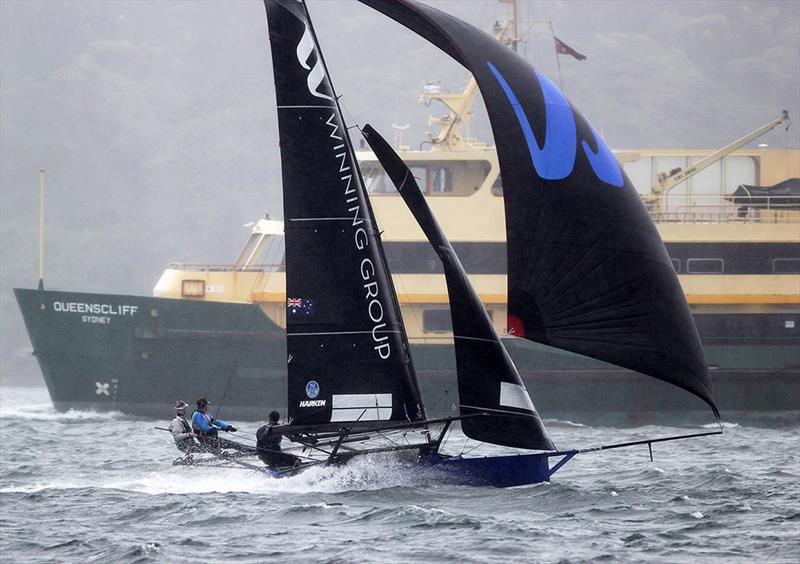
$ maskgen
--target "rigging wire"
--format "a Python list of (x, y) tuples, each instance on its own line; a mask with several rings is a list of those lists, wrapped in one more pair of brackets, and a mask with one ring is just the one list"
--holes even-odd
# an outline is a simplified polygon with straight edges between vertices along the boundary
[(451, 425), (448, 429), (446, 434), (445, 436), (440, 443), (440, 447), (446, 443), (447, 443), (453, 431), (453, 426)]
[(485, 442), (478, 442), (474, 447), (467, 451), (466, 452), (462, 450), (462, 455), (464, 455), (469, 454), (477, 449), (482, 446), (486, 444)]
[(466, 448), (467, 442), (469, 441), (469, 437), (465, 437), (464, 444), (462, 447), (460, 452), (459, 455), (463, 455)]
[[(258, 318), (258, 313), (250, 308), (244, 308), (237, 317), (237, 321), (234, 326), (238, 325), (246, 311), (252, 311), (250, 323), (248, 324), (247, 329), (239, 341), (233, 360), (231, 367), (228, 372), (228, 378), (224, 388), (222, 397), (218, 403), (214, 416), (218, 418), (228, 394), (233, 377), (238, 368), (239, 364), (248, 335), (253, 333), (252, 329)], [(250, 286), (249, 295), (253, 296), (257, 287), (261, 284), (261, 289), (266, 288), (272, 273), (271, 265), (267, 263), (262, 265), (255, 264), (256, 267), (260, 267)], [(283, 240), (283, 237), (268, 234), (264, 235), (268, 238), (266, 248), (259, 253), (266, 260), (270, 257), (275, 250), (275, 245), (280, 246), (281, 243), (276, 241), (279, 239)], [(254, 300), (251, 304), (257, 308), (263, 315), (267, 315)], [(245, 271), (251, 266), (243, 266), (239, 268), (234, 265), (236, 271)], [(258, 242), (254, 250), (257, 250)], [(212, 379), (211, 386), (214, 380)]]
[[(360, 133), (362, 127), (341, 96), (337, 98), (342, 113), (347, 115), (347, 122), (353, 123)], [(400, 314), (402, 323), (407, 311), (420, 330), (423, 331), (423, 319), (416, 308), (408, 308)], [(402, 276), (396, 278), (392, 275), (392, 279), (397, 281), (400, 290), (397, 294), (398, 302), (401, 295), (406, 296), (411, 295)], [(384, 253), (387, 257), (387, 261), (391, 264), (393, 257), (396, 264), (397, 256), (396, 252), (392, 250), (391, 246), (384, 245)], [(436, 408), (445, 400), (449, 399), (450, 389), (445, 389), (443, 394), (433, 402), (433, 407)], [(365, 192), (368, 192), (368, 187), (364, 186)], [(410, 349), (407, 354), (411, 355)], [(409, 342), (409, 350), (411, 344)]]
[[(377, 430), (376, 434), (383, 439), (389, 443), (393, 446), (400, 446), (400, 443), (397, 442), (388, 437), (387, 435)], [(403, 434), (403, 437), (405, 437), (405, 434)]]

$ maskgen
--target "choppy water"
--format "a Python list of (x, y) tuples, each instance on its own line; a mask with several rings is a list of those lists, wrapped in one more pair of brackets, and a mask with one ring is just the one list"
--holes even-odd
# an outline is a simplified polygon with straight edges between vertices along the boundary
[[(428, 483), (371, 459), (336, 469), (317, 469), (290, 479), (273, 479), (247, 470), (173, 467), (169, 464), (177, 454), (167, 433), (153, 429), (169, 420), (168, 404), (163, 421), (134, 420), (121, 414), (55, 413), (44, 389), (0, 388), (0, 557), (6, 562), (74, 561), (133, 562), (287, 562), (489, 562), (530, 561), (792, 562), (800, 561), (800, 429), (759, 429), (727, 424), (726, 435), (655, 445), (655, 463), (649, 462), (646, 446), (578, 456), (554, 476), (552, 483), (504, 490)], [(555, 422), (549, 428), (559, 447), (584, 447), (688, 431), (684, 428), (591, 428)], [(250, 435), (256, 425), (242, 424), (239, 434)]]

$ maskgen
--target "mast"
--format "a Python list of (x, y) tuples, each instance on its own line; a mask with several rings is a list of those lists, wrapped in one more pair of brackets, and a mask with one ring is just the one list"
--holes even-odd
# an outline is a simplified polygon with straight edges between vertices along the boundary
[(44, 224), (45, 220), (44, 211), (45, 181), (45, 170), (40, 168), (39, 175), (39, 190), (40, 194), (39, 217), (39, 272), (38, 289), (43, 291), (44, 287), (43, 281), (44, 273)]
[(286, 252), (288, 413), (294, 425), (335, 426), (358, 424), (374, 425), (422, 418), (421, 401), (388, 266), (353, 147), (305, 4), (294, 0), (265, 0), (275, 81), (280, 139)]
[[(388, 274), (387, 279), (390, 288), (391, 296), (390, 302), (394, 310), (394, 314), (399, 322), (399, 327), (402, 337), (402, 344), (404, 355), (404, 360), (408, 367), (405, 384), (408, 388), (406, 394), (416, 398), (418, 408), (415, 413), (406, 413), (411, 420), (418, 420), (426, 418), (424, 406), (421, 396), (412, 359), (408, 345), (408, 338), (397, 298), (397, 293), (386, 256), (385, 250), (381, 242), (381, 233), (376, 221), (370, 198), (364, 191), (364, 200), (379, 242), (376, 246), (384, 271)], [(348, 152), (361, 186), (365, 186), (361, 170), (357, 163), (353, 146), (349, 134), (349, 127), (345, 129), (343, 136)], [(315, 44), (319, 47), (319, 42), (305, 0), (302, 0), (303, 9), (306, 16), (309, 28)], [(343, 116), (339, 97), (336, 93), (333, 81), (329, 80), (330, 86), (339, 115)], [(325, 76), (330, 76), (322, 49), (318, 47), (318, 55), (325, 72)]]
[(511, 49), (516, 53), (518, 52), (517, 45), (520, 40), (518, 30), (518, 0), (500, 0), (501, 2), (506, 3), (510, 3), (512, 10), (511, 22), (512, 30), (512, 34), (510, 41)]
[[(562, 92), (565, 92), (563, 81), (563, 76), (561, 67), (560, 62), (560, 58), (558, 52), (556, 52), (555, 57), (557, 65), (558, 79), (559, 83), (559, 87)], [(549, 26), (551, 35), (555, 41), (556, 38), (553, 27), (552, 21), (546, 21)]]

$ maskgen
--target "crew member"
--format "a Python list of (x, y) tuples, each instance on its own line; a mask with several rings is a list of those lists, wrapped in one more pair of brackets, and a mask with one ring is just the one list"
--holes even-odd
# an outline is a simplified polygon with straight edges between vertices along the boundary
[(177, 400), (175, 406), (176, 416), (171, 422), (168, 428), (172, 435), (177, 448), (186, 454), (187, 461), (191, 459), (191, 453), (202, 451), (195, 440), (196, 434), (194, 433), (190, 424), (185, 417), (188, 404), (181, 400)]
[(300, 458), (291, 454), (282, 452), (280, 444), (282, 437), (282, 432), (275, 428), (278, 424), (280, 414), (276, 411), (271, 411), (268, 417), (268, 423), (258, 429), (256, 435), (257, 443), (256, 447), (259, 458), (270, 468), (289, 467), (293, 467), (300, 464)]
[(236, 432), (237, 429), (231, 425), (221, 420), (215, 418), (207, 413), (208, 407), (212, 402), (208, 401), (205, 397), (201, 397), (196, 402), (197, 408), (192, 415), (192, 428), (203, 450), (219, 455), (222, 449), (234, 449), (243, 452), (254, 452), (254, 449), (247, 447), (236, 442), (224, 439), (218, 437), (218, 431), (221, 430), (227, 432)]

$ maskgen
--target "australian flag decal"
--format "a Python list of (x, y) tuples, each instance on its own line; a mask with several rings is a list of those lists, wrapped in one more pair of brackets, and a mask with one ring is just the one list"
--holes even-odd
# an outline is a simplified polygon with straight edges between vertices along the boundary
[(287, 298), (287, 310), (288, 314), (294, 317), (309, 317), (314, 315), (314, 304), (313, 300), (305, 298)]

